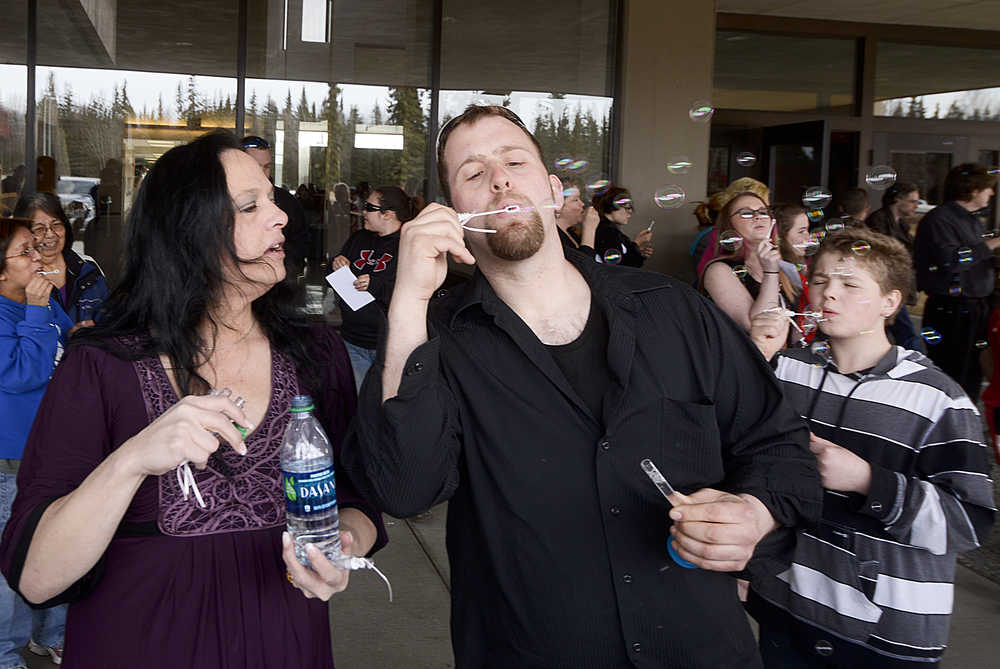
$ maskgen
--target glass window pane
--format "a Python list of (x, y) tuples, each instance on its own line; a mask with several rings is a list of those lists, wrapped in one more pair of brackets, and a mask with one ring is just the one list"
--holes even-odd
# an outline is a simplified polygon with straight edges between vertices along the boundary
[(39, 169), (38, 190), (58, 193), (74, 227), (74, 247), (98, 260), (112, 284), (117, 278), (121, 257), (122, 227), (137, 188), (148, 169), (165, 151), (215, 128), (235, 129), (237, 18), (238, 0), (169, 3), (165, 5), (120, 2), (99, 12), (88, 3), (60, 3), (53, 0), (40, 0), (38, 58), (36, 74), (36, 147)]
[[(580, 187), (606, 180), (609, 171), (608, 148), (614, 69), (613, 53), (609, 49), (609, 37), (613, 32), (614, 4), (608, 0), (580, 0), (571, 4), (561, 3), (540, 3), (522, 0), (500, 3), (475, 3), (445, 0), (443, 10), (440, 112), (439, 124), (461, 113), (469, 103), (507, 106), (518, 114), (539, 141), (552, 172)], [(519, 16), (531, 16), (531, 21), (511, 20)]]
[(879, 42), (877, 54), (874, 115), (882, 116), (968, 120), (1000, 120), (1000, 50), (918, 45), (887, 42)]
[(855, 44), (854, 40), (786, 36), (733, 31), (717, 31), (712, 102), (719, 109), (779, 111), (819, 111), (851, 113), (854, 100)]
[(25, 3), (13, 3), (4, 9), (4, 28), (0, 32), (0, 215), (11, 209), (22, 187), (25, 170), (24, 165), (26, 97), (27, 84), (26, 49), (26, 26)]
[(363, 3), (345, 0), (248, 0), (249, 22), (245, 120), (246, 133), (263, 137), (272, 145), (273, 181), (294, 193), (304, 210), (308, 228), (306, 312), (321, 313), (327, 260), (338, 255), (345, 241), (361, 222), (360, 206), (365, 186), (394, 185), (421, 199), (426, 191), (427, 134), (430, 94), (433, 2), (429, 0), (369, 0)]

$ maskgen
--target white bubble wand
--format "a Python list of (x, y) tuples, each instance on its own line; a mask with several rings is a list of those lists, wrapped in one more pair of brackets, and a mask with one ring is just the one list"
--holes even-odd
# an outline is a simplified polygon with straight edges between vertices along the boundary
[(466, 225), (466, 222), (476, 217), (504, 213), (518, 213), (521, 209), (520, 205), (509, 205), (502, 209), (482, 212), (470, 213), (458, 213), (458, 219), (462, 227), (467, 230), (471, 231), (487, 233), (495, 233), (498, 231), (494, 229), (477, 228)]

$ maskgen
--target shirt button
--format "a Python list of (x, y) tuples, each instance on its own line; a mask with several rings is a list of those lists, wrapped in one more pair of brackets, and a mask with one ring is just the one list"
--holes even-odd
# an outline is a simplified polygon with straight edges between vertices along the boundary
[(636, 642), (637, 643), (633, 643), (632, 648), (635, 653), (640, 653), (642, 649), (642, 648), (640, 643)]
[(614, 505), (610, 507), (610, 513), (615, 516), (616, 516), (620, 515), (621, 511), (620, 507), (616, 506), (618, 505)]
[(446, 289), (441, 289), (437, 291), (436, 295), (438, 298), (442, 298), (448, 295), (448, 290)]
[(610, 449), (610, 442), (606, 440), (602, 440), (599, 444), (602, 449), (606, 451)]
[(870, 504), (870, 509), (875, 512), (879, 512), (881, 511), (883, 507), (881, 503), (876, 501)]
[(632, 577), (630, 574), (627, 574), (623, 575), (623, 580), (626, 584), (630, 584), (632, 581)]
[(820, 655), (826, 657), (832, 655), (834, 650), (832, 645), (829, 641), (825, 640), (820, 640), (815, 643), (814, 650)]

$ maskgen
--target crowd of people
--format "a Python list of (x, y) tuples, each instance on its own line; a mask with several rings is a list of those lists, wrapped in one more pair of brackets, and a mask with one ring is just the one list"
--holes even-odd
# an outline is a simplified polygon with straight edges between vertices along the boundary
[[(23, 193), (11, 218), (0, 219), (1, 505), (0, 667), (19, 666), (21, 648), (60, 659), (67, 668), (132, 666), (251, 667), (333, 666), (326, 600), (347, 587), (350, 575), (311, 549), (309, 567), (297, 561), (285, 524), (279, 449), (293, 395), (309, 393), (334, 449), (343, 548), (350, 555), (369, 556), (388, 542), (381, 514), (412, 517), (448, 499), (453, 645), (457, 667), (903, 667), (937, 662), (946, 648), (956, 556), (981, 544), (993, 524), (993, 488), (979, 411), (979, 358), (1000, 335), (1000, 316), (990, 317), (995, 239), (975, 215), (993, 196), (997, 178), (980, 165), (960, 165), (948, 175), (947, 199), (911, 232), (918, 188), (900, 181), (889, 188), (874, 213), (862, 188), (840, 195), (838, 215), (822, 220), (800, 203), (774, 203), (764, 183), (739, 178), (696, 210), (700, 229), (689, 250), (699, 275), (695, 287), (640, 267), (654, 254), (652, 226), (626, 236), (635, 205), (629, 189), (611, 185), (586, 202), (580, 187), (551, 175), (537, 140), (509, 108), (473, 105), (441, 128), (436, 154), (444, 203), (422, 204), (396, 186), (376, 186), (354, 205), (346, 184), (330, 193), (345, 239), (318, 245), (375, 300), (356, 311), (343, 303), (341, 330), (305, 319), (293, 296), (313, 243), (307, 206), (270, 181), (271, 153), (266, 140), (217, 131), (170, 150), (151, 166), (129, 211), (120, 281), (109, 291), (100, 266), (72, 250), (72, 232), (54, 196)], [(450, 262), (474, 266), (471, 279), (444, 289)], [(918, 288), (929, 295), (919, 335), (909, 315)], [(198, 502), (176, 472), (190, 465)], [(466, 225), (458, 214), (498, 211)], [(760, 623), (755, 640), (745, 613)]]

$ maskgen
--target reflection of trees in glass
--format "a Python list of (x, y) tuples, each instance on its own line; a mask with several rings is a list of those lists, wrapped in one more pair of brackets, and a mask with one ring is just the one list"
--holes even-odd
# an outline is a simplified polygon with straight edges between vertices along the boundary
[[(544, 104), (539, 104), (540, 112), (536, 118), (533, 133), (538, 140), (551, 169), (566, 182), (573, 182), (578, 186), (583, 186), (582, 182), (601, 174), (603, 169), (605, 142), (608, 135), (608, 121), (607, 116), (597, 120), (589, 109), (584, 112), (581, 104), (572, 112), (564, 106), (557, 119), (551, 107)], [(574, 161), (587, 161), (587, 166), (577, 171), (554, 170), (554, 163), (561, 158), (570, 158)], [(551, 99), (563, 99), (559, 94), (553, 94)]]
[(899, 98), (880, 101), (876, 103), (876, 115), (912, 118), (989, 121), (1000, 121), (1000, 88), (985, 89), (959, 92), (947, 95), (958, 95), (949, 101), (946, 97), (947, 110), (942, 113), (942, 102), (932, 100), (934, 106), (932, 110), (923, 96), (912, 96), (908, 98)]
[(421, 182), (424, 175), (425, 155), (427, 144), (427, 123), (420, 101), (417, 90), (410, 87), (389, 88), (388, 125), (403, 126), (404, 140), (404, 147), (393, 171), (391, 183), (401, 186), (409, 195), (421, 190)]

